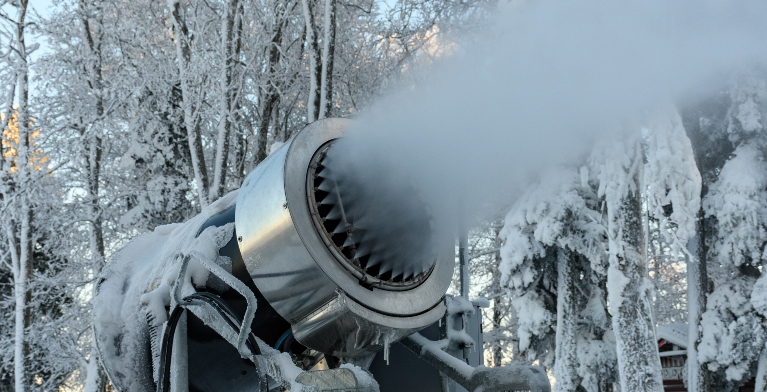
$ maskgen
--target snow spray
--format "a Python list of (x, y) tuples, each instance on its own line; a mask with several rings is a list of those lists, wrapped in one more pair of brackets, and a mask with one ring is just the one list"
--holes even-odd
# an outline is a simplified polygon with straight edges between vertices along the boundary
[(754, 1), (717, 2), (711, 1), (664, 1), (618, 2), (590, 0), (583, 2), (538, 1), (505, 3), (478, 47), (462, 47), (457, 39), (452, 52), (436, 65), (425, 82), (407, 86), (385, 96), (359, 116), (352, 130), (336, 149), (335, 163), (340, 167), (350, 167), (376, 181), (380, 189), (416, 186), (428, 202), (434, 215), (448, 220), (461, 206), (471, 217), (482, 211), (499, 212), (498, 198), (509, 204), (529, 181), (541, 175), (545, 168), (574, 162), (583, 157), (598, 138), (618, 137), (627, 129), (635, 129), (644, 114), (720, 88), (733, 71), (765, 60), (764, 44), (767, 40), (766, 3)]

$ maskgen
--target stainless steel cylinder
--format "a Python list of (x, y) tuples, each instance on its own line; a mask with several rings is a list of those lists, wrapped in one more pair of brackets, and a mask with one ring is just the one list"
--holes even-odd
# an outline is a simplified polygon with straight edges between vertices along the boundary
[[(341, 137), (350, 122), (342, 119), (325, 119), (310, 124), (258, 166), (246, 179), (238, 195), (235, 219), (239, 246), (247, 269), (258, 289), (281, 316), (290, 322), (296, 339), (307, 347), (341, 357), (364, 356), (436, 321), (444, 314), (443, 297), (452, 278), (454, 263), (453, 239), (438, 235), (426, 212), (416, 223), (423, 235), (424, 246), (409, 253), (400, 249), (381, 249), (397, 247), (389, 243), (379, 241), (370, 246), (365, 256), (357, 257), (368, 244), (353, 235), (351, 225), (339, 217), (331, 226), (327, 224), (330, 212), (322, 204), (330, 191), (317, 190), (316, 184), (324, 181), (318, 170), (325, 152), (334, 139)], [(411, 267), (395, 272), (383, 267), (375, 252), (390, 258), (414, 257)], [(380, 211), (396, 211), (394, 205), (374, 205)], [(393, 234), (381, 229), (379, 233), (368, 234), (369, 239)], [(402, 195), (409, 200), (417, 200), (417, 195)], [(388, 219), (404, 219), (393, 213)], [(341, 203), (340, 195), (335, 202)]]

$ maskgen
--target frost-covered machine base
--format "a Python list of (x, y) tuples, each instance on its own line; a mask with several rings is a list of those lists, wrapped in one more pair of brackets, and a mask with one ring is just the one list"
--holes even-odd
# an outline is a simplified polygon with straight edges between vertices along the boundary
[(444, 297), (454, 270), (453, 239), (438, 230), (437, 220), (413, 190), (377, 187), (375, 178), (335, 164), (334, 156), (345, 152), (335, 143), (349, 123), (345, 120), (329, 119), (312, 123), (267, 158), (246, 179), (242, 187), (210, 205), (186, 223), (160, 227), (129, 242), (106, 265), (96, 287), (94, 329), (102, 363), (118, 391), (381, 391), (377, 378), (398, 377), (370, 366), (379, 351), (388, 363), (390, 346), (398, 341), (439, 372), (469, 390), (549, 390), (538, 368), (491, 369), (473, 367), (447, 353), (467, 353), (481, 346), (481, 334), (473, 338), (464, 332), (467, 318), (460, 316), (462, 328), (447, 328), (442, 340), (432, 342), (415, 332), (434, 324), (454, 325), (455, 314), (470, 314), (459, 300)]

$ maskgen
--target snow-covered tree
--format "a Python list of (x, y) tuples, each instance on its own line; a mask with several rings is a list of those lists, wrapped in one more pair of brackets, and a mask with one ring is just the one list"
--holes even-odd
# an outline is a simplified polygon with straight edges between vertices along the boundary
[[(78, 354), (77, 347), (70, 344), (72, 336), (68, 332), (77, 330), (76, 320), (80, 314), (70, 306), (78, 295), (72, 285), (67, 284), (79, 271), (69, 258), (70, 251), (60, 231), (68, 224), (60, 202), (63, 198), (62, 188), (51, 167), (49, 136), (31, 116), (26, 117), (26, 128), (20, 112), (14, 110), (4, 123), (1, 136), (0, 183), (0, 220), (3, 230), (0, 234), (0, 250), (3, 254), (0, 260), (0, 311), (4, 319), (16, 321), (4, 324), (0, 331), (0, 385), (5, 384), (14, 390), (50, 390), (62, 384), (80, 365), (73, 357)], [(26, 206), (28, 215), (19, 215), (20, 205)], [(22, 252), (22, 245), (25, 238), (28, 242), (26, 251)], [(26, 270), (22, 276), (19, 272), (22, 268)]]
[(707, 363), (710, 370), (715, 371), (722, 367), (729, 382), (741, 383), (747, 381), (752, 376), (752, 368), (758, 360), (767, 338), (764, 315), (764, 293), (758, 290), (763, 286), (754, 286), (764, 259), (764, 248), (767, 243), (767, 210), (767, 167), (763, 152), (752, 145), (746, 143), (735, 150), (734, 157), (725, 164), (704, 203), (707, 212), (716, 218), (718, 237), (714, 243), (712, 251), (729, 278), (715, 286), (711, 294), (701, 323), (703, 334), (701, 341), (699, 361)]
[[(505, 239), (503, 273), (512, 296), (525, 316), (519, 331), (522, 352), (551, 354), (551, 336), (556, 328), (556, 361), (554, 369), (558, 390), (574, 390), (579, 384), (588, 390), (608, 390), (615, 376), (615, 360), (621, 367), (621, 386), (631, 389), (660, 389), (660, 366), (654, 341), (654, 306), (650, 301), (653, 285), (650, 278), (644, 238), (648, 215), (656, 226), (656, 240), (665, 244), (667, 253), (681, 258), (689, 239), (695, 232), (695, 221), (699, 206), (700, 181), (693, 157), (691, 144), (685, 133), (680, 116), (673, 110), (666, 110), (648, 118), (641, 141), (637, 136), (624, 143), (607, 143), (596, 148), (588, 164), (578, 170), (559, 168), (520, 198), (506, 217), (503, 234)], [(539, 313), (542, 317), (528, 317)]]
[[(690, 140), (686, 132), (680, 115), (673, 110), (666, 113), (659, 113), (645, 135), (647, 163), (645, 167), (644, 178), (647, 193), (648, 223), (652, 228), (650, 242), (655, 251), (653, 257), (654, 281), (659, 298), (656, 307), (657, 323), (682, 322), (687, 315), (690, 339), (688, 345), (687, 384), (691, 389), (706, 384), (697, 361), (698, 326), (701, 311), (700, 302), (705, 303), (705, 285), (701, 285), (701, 276), (705, 277), (706, 268), (700, 266), (701, 260), (696, 252), (698, 219), (700, 209), (701, 179)], [(687, 280), (680, 273), (679, 266), (682, 259), (688, 271)], [(680, 287), (680, 283), (686, 283), (686, 287)]]
[[(501, 275), (499, 267), (501, 262), (500, 249), (502, 242), (499, 236), (503, 224), (501, 219), (493, 219), (479, 224), (468, 233), (467, 258), (469, 266), (470, 284), (470, 298), (484, 298), (488, 300), (489, 307), (482, 310), (482, 324), (484, 347), (484, 357), (486, 366), (500, 366), (510, 363), (514, 358), (515, 335), (511, 307), (511, 302), (506, 289), (500, 285)], [(452, 289), (456, 293), (460, 292), (460, 279), (456, 275)]]
[[(104, 390), (104, 378), (90, 340), (90, 298), (93, 279), (109, 256), (130, 238), (160, 225), (187, 220), (208, 203), (240, 185), (245, 175), (272, 150), (309, 121), (306, 114), (310, 75), (306, 50), (306, 24), (300, 1), (248, 0), (178, 1), (58, 0), (50, 14), (33, 25), (46, 47), (27, 69), (32, 78), (27, 109), (19, 105), (17, 117), (28, 112), (45, 137), (43, 149), (50, 160), (47, 173), (9, 173), (13, 165), (21, 165), (23, 141), (4, 144), (4, 151), (14, 150), (18, 160), (2, 159), (2, 206), (12, 214), (0, 214), (0, 257), (3, 267), (21, 259), (21, 242), (31, 243), (33, 260), (51, 260), (49, 268), (33, 263), (27, 285), (26, 309), (45, 317), (45, 324), (28, 317), (26, 333), (35, 333), (34, 343), (56, 348), (55, 355), (42, 355), (38, 346), (30, 346), (22, 378), (43, 377), (38, 389), (52, 390), (67, 382), (90, 391)], [(318, 48), (321, 57), (318, 116), (348, 116), (363, 110), (390, 82), (402, 75), (434, 38), (426, 32), (447, 31), (484, 4), (483, 0), (454, 4), (446, 0), (431, 4), (407, 0), (386, 4), (365, 0), (342, 3), (334, 1), (312, 2)], [(18, 84), (24, 64), (17, 48), (19, 44), (15, 10), (8, 2), (1, 2), (4, 15), (0, 55), (0, 76), (8, 87), (0, 89), (3, 130), (10, 120), (13, 102), (19, 102)], [(35, 311), (46, 304), (36, 299), (37, 292), (53, 295), (52, 287), (59, 279), (68, 281), (56, 295), (63, 305), (50, 312)], [(14, 350), (4, 350), (0, 383), (13, 380)], [(16, 328), (0, 327), (2, 347), (14, 347)], [(12, 268), (3, 269), (0, 280), (6, 290), (25, 279), (14, 279)], [(0, 305), (4, 316), (14, 317), (16, 296), (5, 290), (11, 300)], [(22, 231), (21, 204), (25, 199), (32, 213), (28, 229)]]
[(516, 202), (507, 216), (501, 236), (506, 240), (502, 250), (503, 283), (510, 289), (514, 308), (518, 316), (519, 351), (531, 361), (536, 359), (546, 366), (553, 367), (557, 390), (566, 391), (575, 390), (579, 385), (589, 391), (609, 391), (617, 377), (615, 365), (615, 343), (606, 306), (605, 224), (599, 209), (601, 202), (596, 193), (596, 185), (585, 166), (577, 171), (565, 167), (549, 174)]
[[(709, 247), (716, 237), (715, 223), (712, 217), (707, 216), (703, 208), (703, 204), (699, 202), (700, 206), (696, 220), (695, 235), (688, 241), (687, 262), (687, 277), (688, 341), (687, 380), (686, 385), (690, 391), (699, 392), (713, 391), (712, 383), (722, 377), (714, 377), (705, 364), (699, 363), (697, 354), (701, 336), (700, 326), (702, 314), (706, 308), (708, 295), (711, 289), (711, 283), (719, 279), (715, 277), (719, 273), (718, 262), (710, 255)], [(695, 162), (701, 177), (701, 191), (698, 200), (702, 200), (708, 194), (710, 186), (715, 180), (721, 168), (733, 149), (725, 131), (729, 98), (728, 94), (717, 94), (702, 98), (700, 102), (682, 107), (681, 113), (684, 120), (684, 127), (693, 147)]]
[(662, 391), (660, 364), (655, 341), (653, 311), (649, 295), (650, 287), (644, 239), (645, 235), (642, 204), (642, 175), (643, 157), (638, 139), (617, 142), (599, 149), (592, 159), (598, 168), (599, 194), (605, 198), (607, 222), (609, 265), (607, 276), (607, 290), (615, 336), (621, 387), (630, 390)]
[[(28, 9), (28, 0), (24, 0), (7, 5), (15, 9), (15, 14), (7, 15), (3, 9), (3, 20), (9, 22), (6, 32), (9, 39), (7, 60), (15, 80), (6, 80), (5, 83), (16, 87), (15, 102), (17, 103), (15, 127), (15, 140), (11, 141), (13, 150), (13, 168), (9, 167), (4, 175), (2, 189), (5, 214), (3, 224), (8, 248), (10, 252), (10, 268), (12, 273), (14, 306), (14, 354), (13, 359), (14, 389), (19, 392), (26, 390), (29, 384), (29, 378), (26, 372), (26, 362), (29, 351), (26, 331), (30, 324), (30, 307), (31, 294), (29, 285), (33, 267), (33, 208), (31, 199), (34, 176), (31, 159), (32, 149), (29, 142), (33, 139), (33, 126), (29, 103), (29, 54), (35, 47), (27, 47)], [(0, 7), (7, 8), (5, 0)], [(10, 119), (9, 114), (5, 114), (5, 119)]]
[[(765, 217), (764, 212), (765, 194), (764, 159), (765, 143), (763, 119), (765, 112), (765, 80), (763, 71), (756, 68), (737, 74), (733, 80), (729, 93), (722, 94), (709, 104), (698, 105), (704, 110), (693, 111), (687, 116), (697, 122), (690, 127), (693, 132), (696, 149), (696, 159), (703, 178), (703, 202), (698, 226), (697, 257), (708, 262), (699, 264), (705, 271), (698, 277), (699, 287), (708, 287), (709, 294), (706, 302), (698, 301), (698, 305), (705, 305), (699, 323), (694, 323), (691, 315), (691, 327), (699, 325), (697, 362), (705, 367), (699, 371), (696, 390), (733, 390), (756, 374), (764, 376), (763, 348), (750, 345), (764, 340), (764, 314), (758, 313), (758, 293), (752, 296), (756, 280), (760, 277), (763, 260)], [(767, 386), (762, 378), (758, 383), (757, 390), (763, 390)]]

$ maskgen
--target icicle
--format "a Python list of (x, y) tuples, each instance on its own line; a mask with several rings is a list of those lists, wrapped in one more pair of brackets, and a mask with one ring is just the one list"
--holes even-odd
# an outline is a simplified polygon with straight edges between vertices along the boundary
[(386, 333), (384, 336), (384, 358), (386, 362), (387, 365), (389, 365), (389, 360), (390, 344), (391, 338), (390, 333)]

